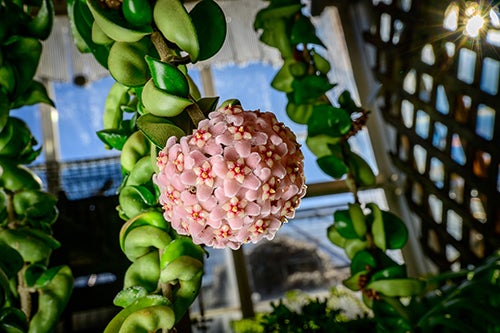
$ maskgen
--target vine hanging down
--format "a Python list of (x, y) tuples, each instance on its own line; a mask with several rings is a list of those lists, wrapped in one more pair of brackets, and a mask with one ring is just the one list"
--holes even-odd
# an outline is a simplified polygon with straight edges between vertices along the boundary
[(41, 40), (45, 40), (51, 32), (54, 13), (52, 0), (34, 1), (15, 1), (5, 0), (0, 2), (0, 332), (53, 332), (70, 297), (73, 285), (73, 277), (68, 266), (49, 267), (52, 251), (61, 245), (52, 235), (52, 226), (58, 216), (55, 196), (42, 190), (42, 184), (40, 178), (26, 167), (39, 156), (41, 149), (26, 123), (14, 114), (18, 109), (24, 106), (42, 103), (53, 105), (42, 83), (33, 79), (38, 66), (42, 50)]

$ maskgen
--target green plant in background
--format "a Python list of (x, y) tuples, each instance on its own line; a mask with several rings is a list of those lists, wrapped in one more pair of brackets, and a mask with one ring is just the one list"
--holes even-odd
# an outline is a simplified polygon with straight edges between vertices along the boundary
[[(343, 284), (352, 290), (361, 292), (365, 304), (373, 310), (378, 332), (496, 332), (500, 330), (500, 319), (496, 314), (500, 309), (500, 262), (498, 253), (487, 259), (481, 267), (457, 273), (448, 273), (424, 279), (408, 277), (405, 264), (396, 263), (386, 251), (401, 249), (407, 243), (408, 231), (403, 221), (390, 211), (383, 211), (374, 203), (360, 203), (357, 193), (359, 187), (375, 185), (375, 177), (368, 164), (350, 149), (348, 139), (359, 131), (368, 119), (368, 112), (355, 104), (348, 91), (340, 95), (335, 106), (330, 102), (325, 93), (335, 86), (326, 77), (331, 65), (317, 51), (325, 46), (315, 34), (315, 29), (309, 18), (303, 14), (301, 0), (271, 0), (269, 6), (261, 10), (255, 18), (254, 27), (260, 34), (261, 41), (279, 50), (285, 62), (271, 83), (271, 87), (286, 93), (288, 98), (287, 112), (291, 120), (308, 126), (308, 134), (306, 144), (317, 157), (317, 163), (323, 171), (334, 178), (345, 178), (354, 196), (354, 202), (348, 204), (348, 208), (334, 212), (334, 223), (326, 232), (332, 243), (344, 249), (351, 261), (350, 276)], [(276, 306), (270, 316), (279, 316), (280, 308)]]
[(15, 115), (16, 110), (22, 106), (43, 103), (53, 105), (42, 83), (33, 79), (38, 65), (42, 49), (41, 40), (47, 39), (51, 31), (54, 14), (52, 0), (32, 1), (21, 1), (1, 0), (0, 5), (0, 214), (0, 332), (53, 332), (71, 294), (73, 283), (73, 277), (68, 266), (49, 267), (49, 261), (52, 251), (60, 246), (59, 242), (52, 237), (52, 224), (56, 221), (58, 214), (55, 195), (42, 191), (41, 180), (25, 166), (35, 160), (41, 152), (41, 148), (36, 149), (37, 143), (26, 123)]
[(232, 322), (232, 332), (239, 333), (280, 332), (292, 332), (296, 333), (309, 332), (373, 332), (375, 327), (375, 322), (370, 316), (370, 311), (354, 293), (341, 286), (333, 287), (328, 296), (322, 299), (315, 298), (302, 291), (294, 290), (288, 291), (283, 299), (271, 304), (272, 310), (267, 313), (258, 313), (255, 318), (244, 319)]

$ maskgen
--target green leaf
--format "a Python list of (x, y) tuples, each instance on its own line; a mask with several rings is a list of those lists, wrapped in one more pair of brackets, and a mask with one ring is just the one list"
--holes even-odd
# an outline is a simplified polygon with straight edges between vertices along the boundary
[(73, 15), (73, 20), (70, 19), (73, 37), (80, 52), (91, 52), (100, 65), (108, 69), (108, 61), (109, 51), (113, 43), (105, 45), (100, 45), (93, 42), (92, 37), (92, 23), (95, 21), (85, 0), (74, 0), (72, 7), (68, 1), (68, 15)]
[(5, 274), (8, 279), (15, 277), (17, 273), (22, 267), (24, 263), (23, 259), (19, 253), (14, 249), (4, 242), (0, 240), (0, 268)]
[(361, 271), (366, 271), (369, 269), (371, 270), (377, 266), (377, 263), (374, 257), (369, 251), (365, 250), (362, 250), (364, 251), (357, 252), (354, 256), (351, 261), (350, 267), (351, 271), (351, 275), (355, 274)]
[(224, 13), (218, 4), (212, 0), (202, 0), (196, 4), (189, 14), (197, 34), (200, 48), (198, 59), (198, 61), (205, 60), (215, 55), (222, 47), (226, 37), (226, 19)]
[(297, 62), (292, 58), (288, 58), (284, 60), (284, 64), (276, 74), (271, 82), (271, 86), (275, 89), (282, 92), (289, 93), (293, 91), (292, 84), (295, 79), (290, 70), (290, 65)]
[(217, 104), (219, 100), (219, 97), (205, 97), (197, 100), (196, 103), (202, 112), (205, 114), (215, 110), (217, 108)]
[[(90, 15), (88, 8), (83, 0), (67, 0), (67, 12), (68, 18), (70, 25), (72, 38), (75, 45), (80, 52), (85, 53), (91, 52), (86, 39), (83, 35), (86, 33), (89, 36), (91, 36), (91, 31), (92, 23), (88, 24), (86, 20), (84, 20), (83, 9), (80, 9), (81, 4), (83, 4)], [(85, 32), (83, 34), (79, 31)]]
[(54, 18), (54, 6), (52, 0), (42, 0), (41, 5), (35, 17), (28, 23), (27, 28), (31, 36), (35, 37), (39, 39), (44, 40), (48, 38), (51, 32)]
[(126, 141), (128, 137), (128, 132), (127, 134), (124, 130), (116, 129), (104, 129), (106, 130), (101, 130), (96, 133), (100, 140), (104, 143), (109, 147), (119, 150), (121, 150)]
[(38, 278), (34, 286), (36, 288), (42, 288), (48, 285), (64, 266), (56, 266), (58, 267), (54, 267), (44, 270), (43, 272)]
[(278, 19), (269, 20), (265, 21), (265, 28), (259, 38), (261, 42), (270, 46), (278, 49), (281, 54), (282, 58), (287, 59), (293, 57), (293, 48), (288, 37), (289, 29), (291, 24), (287, 20), (278, 18)]
[(296, 78), (292, 84), (293, 91), (293, 99), (296, 104), (310, 103), (315, 101), (336, 85), (329, 82), (328, 78), (324, 75), (316, 76), (318, 75), (309, 75), (302, 78)]
[(114, 305), (125, 308), (133, 303), (137, 300), (148, 295), (148, 291), (144, 287), (140, 286), (134, 286), (123, 289), (115, 296), (113, 302)]
[(17, 82), (15, 96), (22, 95), (29, 88), (37, 69), (42, 50), (42, 44), (38, 39), (26, 37), (17, 37), (8, 41), (8, 45), (4, 46), (6, 58), (13, 63), (14, 63), (18, 74), (16, 82)]
[(359, 155), (351, 151), (350, 150), (348, 159), (349, 169), (355, 181), (358, 186), (373, 186), (376, 182), (376, 177), (372, 169), (365, 159)]
[(348, 133), (351, 127), (352, 123), (351, 119), (344, 109), (337, 108), (328, 104), (323, 104), (319, 105), (315, 105), (308, 120), (308, 136), (325, 135), (336, 137), (340, 137)]
[(338, 98), (338, 102), (341, 108), (345, 110), (350, 114), (362, 111), (362, 108), (358, 107), (354, 101), (351, 96), (351, 94), (348, 90), (344, 90)]
[(27, 268), (24, 275), (26, 283), (28, 287), (34, 287), (37, 281), (47, 269), (45, 265), (34, 263), (27, 267)]
[(347, 239), (352, 239), (359, 238), (357, 234), (354, 229), (352, 221), (348, 210), (337, 210), (334, 214), (334, 222), (337, 230), (341, 236)]
[(264, 29), (266, 22), (284, 18), (290, 18), (299, 12), (300, 12), (303, 6), (301, 3), (288, 3), (275, 6), (273, 2), (271, 5), (261, 10), (256, 14), (254, 22), (254, 29)]
[(391, 212), (387, 211), (382, 211), (382, 217), (385, 231), (387, 248), (390, 249), (401, 249), (406, 243), (408, 239), (408, 231), (403, 221), (396, 215)]
[(0, 91), (0, 132), (2, 131), (4, 127), (7, 123), (9, 119), (9, 115), (10, 103), (7, 95), (4, 93)]
[(393, 265), (373, 272), (373, 274), (370, 281), (374, 281), (386, 279), (407, 278), (406, 267), (405, 265)]
[(344, 248), (347, 239), (341, 236), (337, 229), (335, 224), (334, 224), (327, 228), (327, 236), (330, 241), (335, 245), (340, 246), (338, 247)]
[(44, 103), (54, 107), (54, 103), (49, 96), (45, 87), (42, 83), (37, 81), (33, 80), (26, 90), (22, 95), (16, 97), (11, 106), (12, 110), (26, 105), (32, 105), (40, 103)]
[(328, 175), (336, 179), (338, 179), (345, 175), (348, 171), (347, 167), (343, 160), (339, 158), (335, 155), (325, 155), (317, 159), (317, 163), (321, 170), (325, 172)]
[(326, 135), (318, 135), (313, 137), (309, 136), (306, 139), (306, 144), (307, 146), (315, 156), (320, 157), (326, 156), (331, 154), (335, 152), (335, 147), (339, 147), (340, 139)]
[(289, 118), (293, 121), (299, 124), (307, 124), (308, 120), (310, 117), (312, 113), (313, 109), (313, 105), (311, 104), (296, 104), (289, 102), (286, 107), (286, 111)]
[(145, 56), (146, 60), (150, 69), (152, 77), (156, 87), (165, 91), (170, 94), (182, 97), (187, 97), (189, 93), (189, 86), (188, 81), (185, 75), (176, 67), (168, 63), (163, 62), (147, 55)]
[(367, 275), (368, 272), (365, 270), (361, 270), (355, 273), (351, 273), (350, 277), (343, 281), (343, 285), (347, 287), (349, 289), (353, 291), (359, 291), (361, 288), (360, 282), (359, 284), (360, 277)]
[(180, 128), (167, 119), (162, 117), (158, 117), (151, 114), (146, 114), (139, 117), (137, 121), (137, 125), (138, 127), (150, 141), (160, 148), (164, 147), (168, 139), (173, 136), (179, 138), (185, 135), (184, 131)]
[(366, 204), (366, 207), (370, 209), (371, 213), (368, 215), (372, 220), (372, 225), (371, 230), (374, 244), (384, 252), (387, 248), (386, 235), (386, 231), (384, 226), (384, 222), (381, 210), (376, 203), (371, 202)]
[(29, 327), (28, 321), (23, 311), (17, 308), (13, 307), (7, 307), (0, 310), (0, 331), (8, 333), (21, 333), (28, 332)]
[(315, 32), (315, 28), (310, 19), (305, 16), (301, 15), (295, 22), (292, 28), (290, 37), (292, 44), (296, 45), (299, 44), (314, 44), (322, 46), (326, 48), (322, 41), (317, 37)]
[(413, 296), (417, 295), (421, 293), (424, 287), (424, 282), (418, 279), (410, 278), (396, 278), (394, 279), (389, 279), (379, 280), (371, 282), (367, 285), (367, 289), (371, 289), (383, 295), (391, 297), (404, 297)]

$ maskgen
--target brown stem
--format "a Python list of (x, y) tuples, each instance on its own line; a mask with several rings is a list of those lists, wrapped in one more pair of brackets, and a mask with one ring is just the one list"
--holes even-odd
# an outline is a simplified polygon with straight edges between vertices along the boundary
[(198, 127), (199, 122), (200, 122), (205, 119), (206, 119), (206, 117), (202, 111), (195, 102), (193, 105), (189, 106), (186, 110), (193, 123), (195, 127)]
[(159, 31), (154, 31), (151, 35), (151, 40), (160, 57), (160, 60), (166, 62), (170, 62), (173, 57), (174, 59), (175, 55), (168, 46), (162, 35)]
[(8, 223), (9, 227), (14, 228), (17, 222), (16, 220), (14, 207), (13, 202), (13, 193), (10, 193), (10, 191), (7, 195), (8, 198), (7, 207), (6, 206), (7, 211)]
[(21, 305), (21, 309), (25, 314), (29, 321), (31, 314), (32, 306), (32, 302), (30, 292), (24, 278), (25, 272), (28, 266), (26, 263), (23, 268), (18, 272), (18, 291)]

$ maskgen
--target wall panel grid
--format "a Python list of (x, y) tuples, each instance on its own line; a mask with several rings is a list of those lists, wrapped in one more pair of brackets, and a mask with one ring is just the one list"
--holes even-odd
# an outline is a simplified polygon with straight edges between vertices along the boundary
[(372, 0), (370, 4), (373, 15), (370, 30), (365, 33), (366, 46), (377, 55), (372, 65), (377, 78), (382, 84), (378, 105), (387, 123), (397, 134), (390, 152), (394, 162), (406, 177), (406, 194), (411, 210), (422, 226), (422, 245), (426, 254), (441, 270), (462, 268), (474, 264), (500, 246), (500, 107), (499, 88), (500, 66), (500, 18), (498, 6), (486, 1)]

